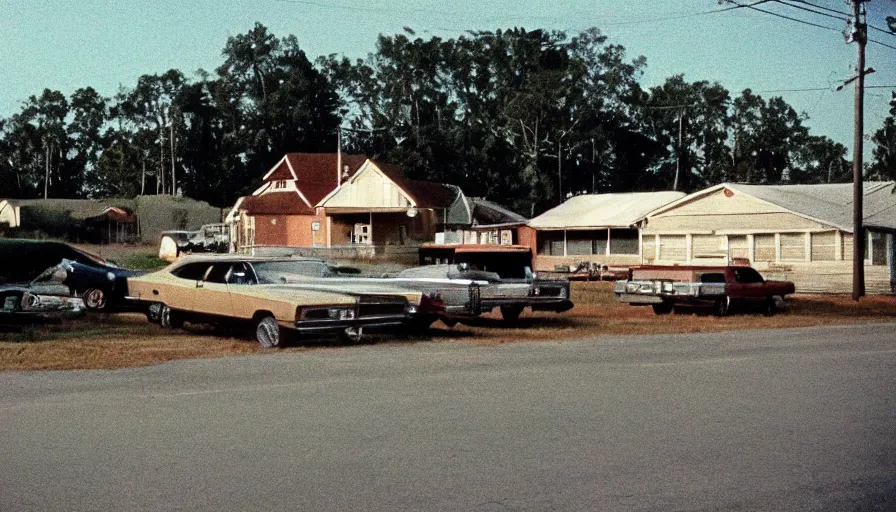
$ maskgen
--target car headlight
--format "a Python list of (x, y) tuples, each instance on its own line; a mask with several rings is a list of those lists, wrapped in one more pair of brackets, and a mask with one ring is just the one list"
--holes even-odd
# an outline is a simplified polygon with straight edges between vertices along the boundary
[(407, 313), (410, 314), (416, 314), (417, 312), (417, 307), (414, 305), (408, 305), (407, 309)]
[(355, 318), (355, 313), (354, 309), (340, 308), (328, 308), (327, 312), (328, 318), (332, 319), (345, 320), (350, 320)]
[(39, 296), (28, 293), (24, 293), (22, 301), (22, 305), (23, 309), (30, 309), (39, 308), (41, 305), (41, 301)]
[(109, 281), (114, 281), (116, 276), (115, 275), (115, 274), (111, 272), (107, 272), (106, 277)]

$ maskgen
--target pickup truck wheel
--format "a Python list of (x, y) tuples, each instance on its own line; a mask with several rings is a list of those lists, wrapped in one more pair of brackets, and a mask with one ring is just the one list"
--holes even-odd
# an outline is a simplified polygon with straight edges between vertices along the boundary
[(507, 322), (516, 322), (518, 319), (524, 308), (519, 306), (501, 306), (500, 308), (503, 320)]
[(257, 320), (255, 331), (255, 339), (265, 348), (270, 348), (279, 347), (281, 343), (281, 330), (276, 320), (273, 316), (267, 315)]
[(164, 328), (172, 328), (177, 329), (182, 328), (184, 322), (180, 315), (165, 304), (161, 304), (159, 315), (159, 323)]
[(663, 301), (665, 302), (652, 305), (653, 310), (656, 315), (663, 315), (671, 313), (673, 309), (672, 303)]
[(769, 297), (763, 304), (762, 312), (764, 316), (774, 316), (777, 311), (777, 306), (774, 298)]
[(83, 293), (82, 297), (87, 308), (91, 310), (103, 310), (106, 306), (107, 301), (106, 296), (103, 290), (98, 288), (90, 288)]
[(713, 312), (716, 316), (723, 317), (729, 315), (730, 305), (730, 298), (726, 295), (721, 298), (717, 299), (714, 304)]

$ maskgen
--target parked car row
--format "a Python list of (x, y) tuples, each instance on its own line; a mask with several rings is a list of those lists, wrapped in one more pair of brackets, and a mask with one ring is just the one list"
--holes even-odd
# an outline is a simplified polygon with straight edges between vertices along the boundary
[(395, 276), (375, 278), (360, 277), (348, 269), (310, 258), (240, 256), (236, 255), (190, 255), (157, 272), (128, 278), (129, 300), (145, 305), (148, 319), (165, 327), (180, 327), (185, 321), (251, 325), (257, 342), (267, 347), (279, 346), (289, 331), (303, 335), (336, 334), (347, 341), (357, 341), (365, 329), (403, 328), (418, 331), (426, 329), (439, 318), (450, 325), (462, 319), (473, 317), (498, 307), (507, 321), (515, 321), (524, 308), (561, 311), (571, 308), (568, 282), (534, 283), (530, 280), (504, 281), (494, 272), (471, 270), (467, 264), (437, 265), (406, 270)]
[(507, 322), (515, 322), (524, 308), (561, 312), (573, 307), (567, 280), (537, 278), (531, 269), (531, 262), (522, 261), (516, 251), (507, 262), (489, 252), (484, 262), (468, 256), (464, 262), (421, 266), (383, 277), (360, 277), (359, 270), (312, 258), (201, 254), (186, 255), (162, 270), (148, 273), (124, 269), (100, 257), (59, 242), (0, 240), (0, 253), (15, 265), (5, 266), (7, 280), (15, 281), (0, 289), (1, 314), (23, 317), (34, 313), (76, 315), (88, 310), (109, 311), (143, 310), (149, 320), (168, 328), (178, 328), (185, 322), (196, 322), (251, 326), (256, 340), (266, 347), (280, 346), (286, 335), (336, 335), (347, 341), (358, 341), (364, 330), (398, 328), (407, 331), (423, 331), (440, 319), (449, 325), (498, 308)]

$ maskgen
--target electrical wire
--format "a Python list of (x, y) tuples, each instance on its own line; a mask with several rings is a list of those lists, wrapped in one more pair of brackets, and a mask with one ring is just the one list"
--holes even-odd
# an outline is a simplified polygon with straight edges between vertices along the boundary
[(836, 15), (823, 12), (799, 5), (795, 5), (790, 2), (795, 0), (775, 0), (776, 2), (786, 6), (802, 10), (808, 12), (835, 19), (845, 22), (848, 21), (848, 18), (844, 18)]
[(795, 18), (771, 11), (759, 8), (752, 5), (746, 5), (737, 3), (735, 0), (726, 0), (736, 5), (758, 11), (767, 14), (785, 19), (799, 23), (824, 29), (840, 33), (840, 30), (831, 27), (818, 24)]

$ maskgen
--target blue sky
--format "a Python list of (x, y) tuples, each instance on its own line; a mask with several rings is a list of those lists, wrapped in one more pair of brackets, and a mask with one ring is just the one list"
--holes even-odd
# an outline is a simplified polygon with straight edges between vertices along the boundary
[[(361, 58), (373, 50), (378, 33), (396, 34), (408, 25), (420, 36), (454, 37), (469, 29), (481, 30), (514, 27), (560, 29), (572, 32), (597, 25), (613, 42), (626, 46), (629, 56), (645, 55), (648, 64), (643, 85), (656, 85), (672, 74), (683, 73), (688, 80), (718, 81), (735, 94), (747, 86), (766, 97), (778, 95), (811, 117), (807, 124), (815, 135), (826, 135), (852, 148), (853, 91), (783, 91), (781, 90), (833, 87), (854, 73), (856, 46), (845, 44), (841, 34), (745, 9), (694, 16), (689, 15), (722, 8), (716, 0), (553, 0), (549, 1), (365, 0), (192, 0), (188, 2), (169, 0), (3, 0), (0, 4), (0, 116), (17, 111), (23, 99), (48, 87), (69, 94), (79, 87), (91, 85), (109, 97), (122, 85), (131, 87), (140, 75), (176, 68), (189, 74), (199, 68), (213, 70), (221, 61), (220, 52), (228, 36), (247, 32), (258, 20), (279, 36), (294, 34), (310, 58), (331, 53)], [(867, 78), (867, 85), (896, 85), (896, 50), (871, 43), (867, 52), (867, 65), (878, 70)], [(881, 126), (893, 88), (871, 88), (866, 95), (866, 135)], [(844, 23), (771, 1), (761, 7), (785, 15), (842, 30)], [(896, 0), (875, 0), (868, 3), (869, 23), (885, 29), (885, 16), (896, 16)], [(806, 0), (816, 5), (842, 11), (850, 10), (843, 0)], [(896, 48), (896, 36), (872, 30), (871, 37)]]

